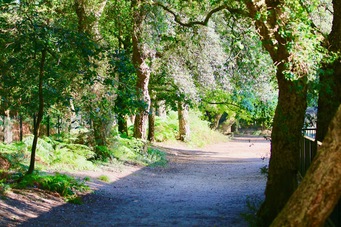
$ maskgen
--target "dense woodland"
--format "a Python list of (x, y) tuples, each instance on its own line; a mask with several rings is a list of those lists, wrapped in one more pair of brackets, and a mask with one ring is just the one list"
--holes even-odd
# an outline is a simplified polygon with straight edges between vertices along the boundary
[[(339, 200), (341, 193), (341, 127), (340, 123), (341, 67), (340, 57), (341, 43), (341, 5), (340, 1), (294, 0), (247, 0), (243, 1), (223, 0), (186, 1), (170, 0), (44, 0), (0, 1), (0, 59), (1, 77), (0, 86), (2, 123), (4, 142), (11, 143), (15, 124), (23, 132), (22, 125), (33, 135), (30, 166), (26, 174), (32, 174), (35, 167), (35, 157), (38, 138), (51, 132), (60, 133), (60, 122), (66, 124), (64, 131), (89, 132), (93, 138), (92, 147), (100, 158), (105, 148), (112, 145), (109, 141), (114, 129), (122, 135), (143, 141), (156, 141), (155, 118), (164, 116), (171, 111), (177, 111), (178, 119), (177, 139), (187, 142), (191, 140), (188, 111), (195, 110), (201, 113), (202, 118), (210, 123), (211, 128), (218, 129), (222, 120), (229, 126), (242, 124), (260, 126), (264, 129), (271, 129), (271, 154), (265, 199), (258, 213), (262, 225), (285, 226), (321, 226)], [(317, 107), (317, 139), (323, 143), (321, 150), (302, 183), (298, 186), (297, 177), (299, 153), (299, 141), (305, 122), (306, 107)], [(291, 210), (297, 210), (294, 217)]]

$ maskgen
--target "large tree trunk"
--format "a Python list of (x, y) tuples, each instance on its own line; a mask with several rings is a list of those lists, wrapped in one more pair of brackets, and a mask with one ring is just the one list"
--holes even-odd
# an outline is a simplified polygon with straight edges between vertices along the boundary
[(298, 226), (302, 227), (319, 226), (323, 226), (326, 220), (339, 200), (341, 195), (341, 106), (339, 106), (338, 110), (329, 127), (328, 132), (315, 158), (307, 172), (303, 180), (282, 211), (273, 222), (271, 226), (290, 226), (294, 227)]
[(190, 138), (190, 129), (188, 119), (188, 105), (183, 103), (180, 101), (178, 101), (178, 112), (179, 130), (179, 139), (182, 141), (188, 141)]
[(94, 137), (95, 141), (97, 146), (106, 146), (107, 144), (107, 139), (110, 134), (113, 123), (113, 117), (110, 116), (110, 117), (106, 119), (104, 118), (97, 118), (93, 119)]
[(142, 42), (143, 37), (144, 25), (144, 20), (146, 12), (144, 6), (144, 0), (133, 0), (131, 5), (133, 12), (133, 34), (132, 38), (133, 48), (133, 54), (132, 61), (135, 67), (137, 75), (137, 83), (136, 85), (137, 93), (140, 97), (140, 101), (144, 103), (143, 107), (139, 108), (139, 110), (136, 116), (134, 124), (134, 138), (146, 139), (146, 133), (147, 123), (150, 105), (150, 97), (148, 89), (149, 85), (150, 73), (150, 69), (147, 63), (148, 54), (146, 48)]
[(220, 120), (223, 115), (223, 114), (218, 113), (220, 114), (215, 114), (212, 119), (214, 121), (211, 123), (211, 127), (213, 130), (217, 130), (219, 127)]
[(33, 135), (34, 135), (31, 152), (31, 156), (29, 170), (28, 168), (27, 174), (32, 174), (34, 170), (35, 166), (35, 163), (36, 149), (39, 136), (40, 129), (40, 125), (43, 118), (44, 108), (43, 84), (43, 83), (45, 71), (45, 66), (47, 51), (48, 50), (44, 49), (43, 48), (42, 53), (40, 65), (39, 80), (38, 90), (39, 89), (38, 93), (39, 97), (39, 102), (38, 113), (37, 118), (34, 125), (34, 130)]
[[(321, 87), (320, 90), (318, 103), (317, 126), (317, 133), (316, 137), (318, 141), (323, 141), (328, 129), (329, 124), (335, 114), (338, 107), (341, 102), (341, 56), (330, 65), (325, 65), (324, 68), (327, 69), (324, 74), (320, 75), (320, 83)], [(333, 21), (332, 30), (328, 38), (328, 47), (330, 51), (335, 52), (341, 51), (341, 19), (340, 21), (341, 13), (341, 1), (334, 0), (333, 3), (334, 14)], [(331, 73), (327, 72), (332, 69)]]
[(306, 107), (306, 89), (302, 80), (303, 91), (295, 86), (294, 82), (286, 80), (278, 68), (277, 76), (280, 90), (278, 102), (273, 123), (273, 128), (271, 137), (272, 141), (271, 148), (271, 155), (270, 159), (268, 177), (265, 194), (265, 200), (258, 213), (266, 226), (268, 226), (281, 210), (297, 187), (297, 180), (299, 153), (299, 139), (301, 136), (301, 130), (303, 125)]
[[(271, 153), (269, 168), (268, 179), (265, 192), (265, 200), (257, 214), (265, 226), (269, 226), (288, 200), (297, 187), (297, 178), (299, 154), (299, 142), (303, 125), (306, 107), (306, 101), (307, 87), (306, 82), (307, 78), (307, 74), (298, 67), (294, 65), (290, 66), (295, 56), (289, 53), (289, 47), (294, 41), (292, 36), (282, 36), (280, 29), (285, 28), (290, 21), (288, 13), (284, 11), (283, 1), (278, 1), (269, 0), (265, 1), (247, 1), (245, 2), (249, 10), (250, 15), (255, 21), (255, 25), (260, 35), (264, 47), (269, 53), (277, 68), (276, 76), (279, 88), (279, 98), (273, 123)], [(287, 78), (285, 74), (286, 71), (290, 71), (296, 77), (291, 79)], [(266, 21), (262, 16), (258, 17), (259, 14), (266, 15)]]

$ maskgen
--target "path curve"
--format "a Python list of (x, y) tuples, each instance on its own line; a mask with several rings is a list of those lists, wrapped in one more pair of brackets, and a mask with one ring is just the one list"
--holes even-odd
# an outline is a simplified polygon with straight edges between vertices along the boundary
[(262, 197), (266, 181), (265, 177), (260, 172), (260, 168), (268, 163), (270, 144), (264, 138), (248, 137), (238, 137), (230, 142), (212, 145), (201, 150), (165, 148), (170, 162), (166, 168), (143, 168), (131, 167), (127, 170), (121, 170), (120, 175), (114, 172), (110, 174), (112, 182), (108, 184), (94, 180), (90, 184), (95, 192), (84, 197), (82, 205), (65, 204), (54, 208), (36, 218), (28, 220), (22, 226), (248, 226), (240, 214), (247, 211), (246, 202), (247, 197)]

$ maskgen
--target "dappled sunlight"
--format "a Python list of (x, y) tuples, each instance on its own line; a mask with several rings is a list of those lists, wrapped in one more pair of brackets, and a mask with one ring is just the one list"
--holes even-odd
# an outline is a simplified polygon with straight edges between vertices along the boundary
[[(262, 152), (266, 153), (269, 149), (269, 142), (254, 142), (253, 146), (249, 147), (249, 142), (242, 142), (237, 140), (221, 144), (216, 144), (201, 150), (192, 149), (164, 148), (170, 163), (165, 167), (150, 167), (126, 166), (107, 167), (102, 171), (73, 173), (71, 174), (83, 180), (86, 176), (92, 179), (87, 183), (94, 191), (82, 197), (83, 205), (65, 204), (56, 204), (48, 209), (38, 211), (35, 215), (26, 218), (32, 218), (22, 225), (25, 226), (49, 225), (53, 222), (55, 226), (76, 225), (99, 226), (97, 225), (134, 226), (140, 225), (149, 226), (204, 226), (232, 226), (247, 226), (246, 222), (241, 218), (240, 213), (247, 212), (246, 203), (247, 199), (251, 197), (262, 198), (267, 178), (260, 173), (260, 168), (267, 164), (267, 160), (262, 160), (258, 155)], [(109, 183), (100, 181), (99, 177), (104, 175), (109, 178)], [(242, 155), (238, 157), (233, 151)]]

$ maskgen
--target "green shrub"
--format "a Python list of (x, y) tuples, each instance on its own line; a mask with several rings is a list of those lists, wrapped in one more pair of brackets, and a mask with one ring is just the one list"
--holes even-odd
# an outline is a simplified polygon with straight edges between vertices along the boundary
[(78, 205), (84, 204), (83, 203), (82, 197), (78, 196), (73, 196), (69, 198), (68, 197), (67, 202)]
[(178, 119), (177, 112), (173, 111), (168, 114), (166, 118), (162, 118), (158, 117), (155, 118), (155, 140), (158, 142), (162, 142), (166, 141), (175, 140), (178, 133)]
[(3, 195), (7, 193), (5, 192), (8, 192), (11, 188), (10, 184), (6, 182), (6, 179), (0, 179), (0, 194)]
[[(202, 120), (202, 114), (198, 111), (191, 110), (189, 112), (190, 138), (186, 142), (186, 144), (192, 147), (202, 147), (209, 144), (226, 141), (227, 137), (217, 131), (212, 130), (209, 126), (209, 122)], [(155, 124), (155, 138), (156, 142), (163, 142), (167, 141), (171, 143), (175, 142), (178, 135), (178, 114), (174, 111), (170, 111), (166, 118), (162, 118), (156, 117)]]
[(110, 180), (108, 176), (102, 175), (98, 177), (99, 180), (105, 182), (109, 182)]
[(192, 147), (201, 147), (205, 146), (209, 144), (215, 144), (213, 143), (223, 142), (227, 141), (227, 137), (219, 132), (217, 131), (212, 130), (209, 126), (210, 122), (202, 120), (202, 114), (198, 111), (189, 111), (190, 127), (191, 131), (190, 140), (188, 141), (188, 145)]
[(26, 144), (22, 142), (17, 142), (19, 143), (14, 143), (8, 144), (0, 143), (0, 152), (2, 156), (3, 157), (10, 163), (12, 171), (13, 170), (24, 171), (28, 169), (28, 166), (24, 163), (28, 156), (29, 152), (28, 152)]
[[(38, 169), (63, 170), (88, 170), (95, 169), (94, 165), (90, 160), (95, 154), (90, 147), (84, 145), (78, 144), (72, 144), (59, 140), (55, 140), (48, 137), (38, 138), (37, 149), (37, 154), (36, 152), (37, 160), (36, 165)], [(29, 136), (24, 139), (28, 152), (26, 152), (28, 157), (29, 157), (32, 143), (33, 136)]]
[(113, 157), (112, 161), (116, 159), (117, 160), (130, 163), (142, 165), (155, 165), (162, 164), (166, 163), (166, 159), (164, 153), (155, 149), (148, 148), (148, 144), (144, 141), (134, 138), (125, 138), (118, 137), (110, 139), (109, 146), (105, 150), (108, 157)]
[(26, 175), (20, 179), (16, 185), (17, 188), (21, 188), (34, 187), (53, 192), (57, 192), (62, 196), (67, 198), (74, 196), (76, 191), (84, 191), (89, 190), (89, 187), (84, 184), (83, 182), (79, 181), (74, 178), (67, 175), (63, 174), (56, 173), (55, 175), (40, 175), (36, 173), (32, 174)]

